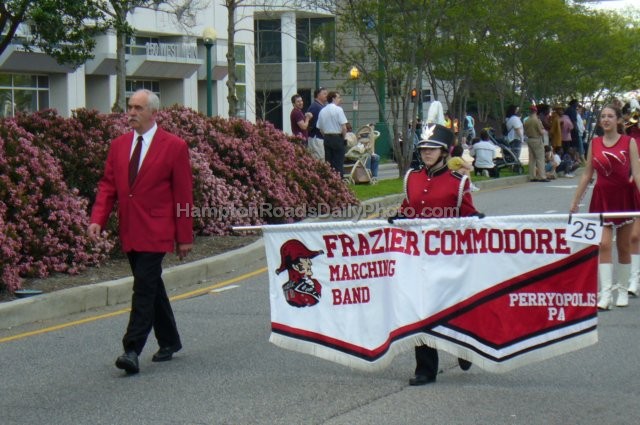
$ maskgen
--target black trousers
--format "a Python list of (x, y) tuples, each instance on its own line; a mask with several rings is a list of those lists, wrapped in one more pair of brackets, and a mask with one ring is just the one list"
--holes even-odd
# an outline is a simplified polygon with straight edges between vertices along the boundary
[(142, 351), (152, 327), (156, 338), (160, 347), (182, 345), (171, 306), (161, 277), (162, 271), (162, 263), (165, 253), (134, 252), (127, 253), (134, 279), (131, 311), (127, 329), (122, 341), (125, 352), (134, 351), (139, 355)]
[(430, 379), (435, 379), (438, 372), (438, 367), (439, 359), (437, 350), (425, 345), (415, 346), (415, 352), (416, 364), (415, 375), (420, 375), (425, 376)]
[(325, 160), (330, 164), (333, 169), (340, 173), (341, 177), (344, 172), (344, 159), (346, 151), (344, 139), (341, 134), (325, 134), (324, 137)]

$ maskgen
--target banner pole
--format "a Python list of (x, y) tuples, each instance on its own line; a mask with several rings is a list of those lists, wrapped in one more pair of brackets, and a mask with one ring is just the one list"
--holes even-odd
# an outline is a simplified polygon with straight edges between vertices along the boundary
[(566, 213), (544, 214), (515, 215), (507, 216), (486, 216), (489, 218), (504, 218), (510, 220), (519, 219), (540, 218), (538, 217), (553, 218), (564, 218), (569, 216), (579, 218), (591, 218), (595, 219), (604, 218), (633, 218), (640, 217), (640, 211), (636, 211), (632, 212), (622, 212), (600, 213)]
[(234, 231), (242, 231), (240, 232), (247, 231), (262, 231), (264, 226), (233, 226), (232, 229)]
[[(566, 213), (544, 214), (513, 215), (495, 216), (487, 216), (487, 218), (496, 219), (504, 219), (510, 221), (519, 220), (523, 220), (542, 217), (547, 218), (569, 218), (569, 217), (590, 219), (627, 218), (635, 218), (640, 217), (640, 211), (632, 212), (593, 213)], [(309, 224), (309, 223), (298, 222), (294, 223), (254, 226), (233, 226), (231, 230), (240, 232), (251, 231), (263, 231), (265, 227), (270, 227), (287, 226)], [(397, 220), (392, 225), (394, 226), (415, 224), (415, 220)], [(346, 222), (336, 221), (332, 222), (329, 221), (325, 222), (316, 222), (315, 225), (322, 224), (326, 225), (330, 223), (349, 223), (353, 224), (353, 222)], [(374, 220), (361, 220), (357, 223), (366, 223)], [(434, 220), (429, 218), (421, 220)], [(474, 218), (472, 217), (460, 217), (463, 218)]]

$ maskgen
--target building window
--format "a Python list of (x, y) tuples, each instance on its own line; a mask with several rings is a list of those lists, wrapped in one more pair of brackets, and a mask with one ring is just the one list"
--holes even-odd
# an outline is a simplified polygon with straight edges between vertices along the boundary
[(245, 46), (240, 45), (236, 45), (234, 50), (236, 63), (236, 82), (235, 86), (237, 99), (238, 99), (236, 116), (242, 118), (246, 118), (246, 75), (245, 52)]
[(297, 56), (297, 62), (311, 62), (315, 61), (315, 57), (312, 52), (311, 43), (320, 34), (325, 41), (325, 49), (320, 58), (321, 61), (331, 62), (335, 60), (335, 20), (332, 18), (307, 18), (296, 20)]
[[(335, 22), (334, 18), (305, 18), (296, 20), (297, 58), (297, 62), (313, 62), (316, 58), (312, 55), (311, 48), (311, 43), (314, 38), (319, 35), (323, 37), (325, 44), (325, 50), (321, 57), (322, 61), (330, 62), (335, 60)], [(256, 48), (256, 63), (260, 64), (275, 63), (282, 63), (281, 26), (281, 22), (278, 18), (277, 20), (256, 20), (254, 24), (254, 40)]]
[(388, 95), (392, 97), (396, 97), (400, 96), (402, 83), (400, 79), (391, 77), (393, 78), (389, 78), (387, 90)]
[(425, 102), (431, 102), (431, 89), (423, 89), (422, 92), (422, 101)]
[(18, 74), (0, 74), (0, 117), (8, 117), (13, 116), (18, 112), (33, 112), (44, 109), (49, 108), (49, 81), (48, 76), (40, 75)]
[(126, 80), (126, 92), (125, 94), (128, 102), (129, 97), (134, 94), (135, 91), (142, 89), (146, 89), (151, 91), (154, 93), (160, 98), (160, 82), (156, 80)]
[(273, 63), (282, 63), (281, 44), (281, 31), (280, 20), (256, 20), (254, 24), (254, 39), (256, 51), (256, 63), (260, 64)]

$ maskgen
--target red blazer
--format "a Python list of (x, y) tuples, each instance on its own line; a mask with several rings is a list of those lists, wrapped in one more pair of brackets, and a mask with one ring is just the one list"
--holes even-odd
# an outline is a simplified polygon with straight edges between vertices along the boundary
[(91, 223), (98, 223), (104, 228), (116, 200), (118, 201), (119, 233), (123, 251), (156, 252), (174, 252), (176, 243), (184, 244), (193, 243), (192, 217), (189, 213), (193, 207), (192, 176), (188, 148), (184, 141), (158, 127), (140, 168), (133, 186), (129, 189), (128, 178), (128, 167), (133, 137), (133, 131), (112, 140), (103, 176), (98, 186), (98, 192), (91, 216)]
[(402, 203), (399, 211), (406, 218), (445, 218), (470, 216), (477, 213), (470, 194), (470, 182), (468, 178), (456, 172), (449, 170), (446, 164), (437, 169), (428, 171), (424, 168), (415, 171), (409, 170), (405, 177), (405, 193), (406, 197)]

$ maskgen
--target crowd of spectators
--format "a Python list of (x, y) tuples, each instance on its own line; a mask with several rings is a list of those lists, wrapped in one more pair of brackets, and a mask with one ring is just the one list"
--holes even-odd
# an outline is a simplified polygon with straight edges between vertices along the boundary
[[(469, 112), (464, 111), (464, 117), (459, 119), (448, 112), (441, 113), (437, 123), (427, 118), (427, 123), (443, 125), (453, 131), (456, 136), (455, 148), (459, 145), (464, 154), (455, 157), (471, 159), (471, 173), (488, 177), (498, 178), (500, 171), (496, 164), (507, 148), (518, 162), (525, 145), (528, 150), (530, 181), (545, 182), (560, 176), (573, 177), (576, 169), (585, 162), (587, 147), (587, 137), (590, 115), (577, 100), (573, 99), (565, 106), (559, 103), (553, 105), (541, 104), (529, 106), (529, 115), (523, 118), (519, 106), (509, 105), (505, 112), (505, 120), (502, 126), (502, 141), (485, 131), (477, 129), (476, 118)], [(314, 100), (306, 112), (303, 112), (303, 100), (298, 94), (292, 97), (293, 110), (291, 116), (292, 133), (303, 140), (312, 154), (319, 159), (325, 159), (339, 172), (345, 172), (335, 155), (327, 155), (333, 149), (326, 149), (327, 141), (337, 133), (341, 140), (347, 138), (342, 129), (334, 128), (324, 136), (318, 125), (318, 117), (327, 104), (327, 89), (321, 88), (314, 93)], [(365, 161), (372, 175), (376, 177), (380, 157), (373, 149), (373, 143), (369, 149), (369, 158)], [(409, 128), (407, 139), (419, 140), (422, 123), (417, 119), (415, 124)], [(435, 117), (439, 116), (430, 112), (428, 116)], [(340, 93), (331, 92), (334, 97)], [(338, 126), (344, 124), (338, 119)], [(434, 104), (441, 105), (437, 100)]]

